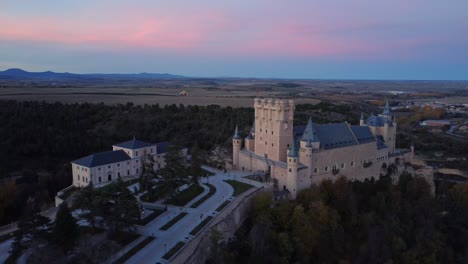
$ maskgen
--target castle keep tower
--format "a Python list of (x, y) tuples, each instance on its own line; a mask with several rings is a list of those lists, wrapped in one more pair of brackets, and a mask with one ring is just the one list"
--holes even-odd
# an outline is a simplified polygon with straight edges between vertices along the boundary
[(293, 140), (294, 103), (293, 100), (256, 99), (254, 104), (255, 108), (255, 142), (254, 149), (256, 154), (260, 156), (275, 160), (286, 162), (286, 154), (289, 147)]

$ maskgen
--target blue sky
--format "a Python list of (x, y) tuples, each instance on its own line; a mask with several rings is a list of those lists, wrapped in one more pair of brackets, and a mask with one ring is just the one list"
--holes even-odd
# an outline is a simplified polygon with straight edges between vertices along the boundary
[(51, 1), (16, 0), (0, 2), (0, 69), (17, 67), (33, 71), (51, 70), (60, 72), (101, 73), (165, 72), (193, 76), (213, 76), (343, 79), (468, 79), (468, 0), (439, 1), (433, 0), (400, 0), (386, 1), (364, 0), (304, 0), (274, 1), (260, 0), (216, 1), (212, 0), (186, 1), (160, 1), (138, 0), (133, 1), (89, 0)]

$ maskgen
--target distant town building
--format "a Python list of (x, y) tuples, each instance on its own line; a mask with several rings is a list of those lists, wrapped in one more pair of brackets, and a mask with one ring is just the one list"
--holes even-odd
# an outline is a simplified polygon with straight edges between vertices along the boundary
[(277, 191), (281, 197), (286, 193), (290, 198), (294, 199), (299, 191), (325, 179), (335, 179), (342, 175), (351, 180), (364, 180), (372, 177), (379, 179), (383, 163), (388, 165), (395, 162), (397, 158), (411, 160), (414, 153), (413, 147), (409, 150), (400, 150), (395, 148), (397, 123), (391, 112), (389, 105), (387, 101), (383, 112), (377, 116), (372, 114), (366, 119), (361, 115), (360, 124), (352, 127), (348, 122), (323, 125), (315, 124), (310, 118), (307, 126), (298, 127), (293, 125), (295, 105), (293, 100), (260, 99), (256, 98), (254, 102), (255, 114), (255, 121), (249, 134), (244, 138), (240, 137), (237, 125), (233, 139), (233, 169), (253, 172), (262, 171), (270, 176), (274, 180)]
[[(143, 160), (149, 156), (153, 157), (155, 170), (161, 169), (165, 166), (165, 162), (164, 158), (170, 142), (163, 142), (154, 144), (135, 139), (128, 141), (113, 145), (113, 150), (94, 154), (87, 156), (71, 162), (72, 166), (73, 182), (73, 186), (80, 187), (87, 186), (92, 182), (94, 186), (98, 187), (109, 183), (119, 178), (130, 177), (136, 177), (140, 175)], [(183, 149), (183, 153), (186, 157), (188, 149)]]
[(420, 125), (423, 126), (447, 126), (451, 125), (451, 121), (449, 120), (427, 120), (420, 122)]

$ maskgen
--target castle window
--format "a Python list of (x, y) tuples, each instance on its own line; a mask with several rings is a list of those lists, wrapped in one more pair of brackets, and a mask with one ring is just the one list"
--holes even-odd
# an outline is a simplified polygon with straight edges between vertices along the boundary
[(264, 132), (267, 133), (267, 130)]
[(345, 166), (345, 164), (343, 162), (341, 165), (341, 168), (344, 168)]
[(265, 145), (267, 145), (267, 142), (265, 140)]
[(98, 182), (101, 182), (101, 177), (99, 177), (98, 180)]
[(273, 135), (273, 131), (271, 131), (272, 136)]
[(351, 161), (351, 166), (354, 167), (354, 161)]
[(291, 168), (289, 168), (289, 172), (291, 172)]
[(108, 165), (108, 169), (109, 168), (112, 166)]
[(78, 175), (77, 179), (78, 177), (78, 181), (80, 181), (80, 175)]
[(138, 151), (134, 152), (137, 153), (134, 155), (138, 156)]
[(318, 168), (315, 168), (314, 171), (314, 173), (318, 173)]
[(120, 163), (118, 163), (117, 166), (120, 167)]
[(272, 142), (271, 146), (273, 147), (274, 145)]
[(325, 166), (325, 170), (327, 173), (328, 170), (328, 166)]

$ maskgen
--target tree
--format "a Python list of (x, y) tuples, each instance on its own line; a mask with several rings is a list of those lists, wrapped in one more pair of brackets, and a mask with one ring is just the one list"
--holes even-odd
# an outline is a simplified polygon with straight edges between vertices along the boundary
[(72, 215), (70, 211), (66, 202), (63, 202), (59, 207), (57, 212), (52, 234), (52, 241), (57, 245), (61, 247), (66, 252), (72, 248), (79, 235), (78, 226), (75, 219)]
[(133, 231), (134, 227), (133, 223), (139, 219), (141, 214), (140, 207), (136, 199), (127, 187), (123, 181), (119, 179), (119, 180), (105, 187), (103, 194), (103, 205), (106, 205), (102, 209), (104, 213), (103, 217), (111, 232), (118, 233), (127, 230)]
[(92, 228), (96, 228), (96, 218), (100, 215), (102, 199), (97, 190), (93, 186), (91, 182), (89, 185), (81, 189), (76, 195), (73, 201), (73, 209), (80, 209), (79, 217), (85, 220), (90, 224)]
[(192, 182), (194, 183), (198, 183), (198, 181), (202, 173), (201, 164), (202, 164), (200, 151), (197, 140), (196, 140), (191, 149), (191, 162), (190, 171), (192, 178)]
[(178, 187), (189, 182), (190, 180), (187, 174), (187, 170), (186, 165), (185, 156), (183, 155), (181, 147), (174, 145), (168, 146), (168, 150), (165, 156), (165, 160), (166, 166), (159, 171), (158, 178), (158, 184), (165, 192), (169, 192), (173, 196), (175, 195)]
[(147, 155), (147, 157), (146, 158), (142, 160), (142, 171), (140, 177), (140, 189), (146, 191), (149, 196), (152, 193), (154, 185), (154, 181), (152, 181), (156, 178), (156, 174), (154, 168), (154, 160), (152, 155)]

